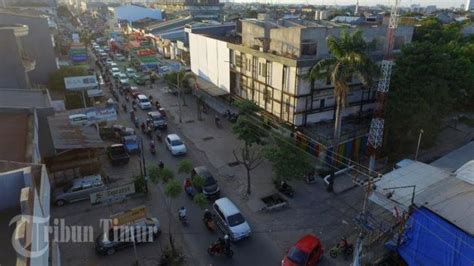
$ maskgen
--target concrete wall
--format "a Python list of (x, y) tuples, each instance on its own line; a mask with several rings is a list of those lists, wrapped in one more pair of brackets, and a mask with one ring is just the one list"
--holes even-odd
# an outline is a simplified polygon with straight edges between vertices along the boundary
[(189, 36), (190, 42), (189, 46), (190, 50), (191, 69), (193, 73), (211, 82), (220, 88), (230, 93), (230, 79), (229, 50), (226, 42), (207, 37), (199, 34), (190, 33)]
[(48, 24), (47, 18), (30, 16), (25, 16), (6, 13), (0, 13), (0, 24), (23, 24), (29, 26), (29, 31), (28, 35), (20, 38), (23, 49), (25, 53), (36, 61), (36, 66), (34, 70), (28, 72), (28, 76), (32, 84), (38, 84), (47, 85), (49, 76), (57, 70), (56, 59), (51, 35)]
[(16, 37), (15, 36), (13, 30), (8, 30), (0, 29), (0, 57), (2, 61), (0, 65), (0, 88), (7, 88), (24, 89), (28, 88), (28, 82), (26, 73), (22, 61)]
[(302, 35), (302, 28), (291, 27), (293, 28), (279, 28), (270, 30), (270, 51), (275, 51), (282, 55), (296, 58), (300, 56), (300, 50)]
[(12, 208), (18, 207), (21, 191), (21, 189), (32, 182), (30, 173), (25, 173), (24, 169), (19, 169), (17, 170), (0, 173), (0, 211), (3, 211)]

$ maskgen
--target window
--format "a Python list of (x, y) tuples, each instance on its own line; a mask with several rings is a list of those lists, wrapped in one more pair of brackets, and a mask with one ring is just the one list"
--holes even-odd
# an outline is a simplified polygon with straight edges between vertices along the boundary
[(288, 91), (289, 89), (289, 70), (287, 66), (284, 66), (283, 69), (283, 74), (282, 78), (283, 82), (283, 91)]
[(322, 110), (325, 106), (325, 99), (321, 99), (320, 102), (320, 107)]
[(262, 76), (262, 63), (259, 62), (258, 65), (258, 75), (261, 76)]
[(314, 56), (317, 54), (317, 43), (315, 42), (309, 42), (307, 43), (302, 43), (301, 46), (301, 55), (305, 55)]
[(238, 67), (242, 67), (242, 55), (236, 55), (235, 58), (235, 65)]
[(265, 63), (261, 63), (261, 68), (262, 68), (261, 72), (261, 76), (266, 77), (267, 77), (267, 64)]
[(235, 54), (234, 50), (230, 50), (230, 64), (236, 65), (235, 64)]
[(290, 103), (289, 99), (287, 99), (285, 105), (285, 112), (288, 113), (290, 112)]
[(249, 58), (247, 60), (247, 71), (251, 71), (252, 69), (252, 60), (253, 59)]
[(266, 63), (266, 71), (267, 69), (266, 74), (267, 72), (266, 77), (267, 77), (270, 84), (271, 84), (272, 74), (272, 62), (268, 61)]

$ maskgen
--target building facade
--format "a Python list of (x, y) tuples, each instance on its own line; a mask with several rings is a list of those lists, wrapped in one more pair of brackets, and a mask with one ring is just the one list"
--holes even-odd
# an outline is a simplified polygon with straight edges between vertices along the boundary
[[(362, 30), (364, 39), (369, 42), (375, 41), (376, 49), (373, 53), (374, 58), (381, 58), (385, 40), (386, 27), (354, 27), (348, 28), (329, 26), (318, 26), (313, 23), (305, 23), (290, 21), (283, 21), (276, 23), (248, 20), (242, 22), (242, 43), (229, 43), (231, 76), (230, 81), (231, 93), (253, 101), (263, 109), (277, 117), (280, 121), (299, 126), (333, 119), (335, 107), (335, 101), (333, 93), (333, 85), (328, 81), (309, 82), (305, 77), (313, 64), (320, 59), (330, 57), (326, 41), (328, 36), (339, 36), (344, 29), (351, 32)], [(343, 116), (360, 116), (371, 113), (374, 107), (375, 97), (375, 90), (371, 88), (366, 88), (355, 77), (348, 82), (351, 90), (348, 96), (347, 103)], [(396, 32), (395, 50), (400, 49), (402, 45), (411, 42), (414, 27), (405, 27), (401, 26)]]
[(465, 12), (466, 11), (474, 10), (474, 0), (466, 0), (465, 8)]

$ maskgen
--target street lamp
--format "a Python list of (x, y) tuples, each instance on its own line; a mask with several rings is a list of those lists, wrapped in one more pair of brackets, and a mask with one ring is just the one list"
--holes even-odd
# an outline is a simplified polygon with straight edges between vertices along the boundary
[(145, 183), (145, 193), (149, 192), (148, 191), (148, 183), (147, 185), (148, 179), (146, 165), (145, 157), (144, 155), (143, 138), (139, 136), (138, 137), (140, 144), (140, 163), (141, 177), (144, 179)]
[(423, 129), (420, 129), (420, 130), (417, 146), (415, 156), (415, 161), (417, 161), (418, 154), (421, 141), (422, 134), (424, 133)]

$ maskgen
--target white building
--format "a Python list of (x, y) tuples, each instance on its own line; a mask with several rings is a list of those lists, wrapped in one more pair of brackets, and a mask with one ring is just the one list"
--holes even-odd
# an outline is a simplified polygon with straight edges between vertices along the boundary
[(465, 8), (465, 12), (466, 11), (474, 10), (474, 0), (466, 0)]

